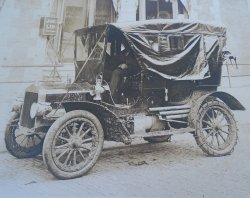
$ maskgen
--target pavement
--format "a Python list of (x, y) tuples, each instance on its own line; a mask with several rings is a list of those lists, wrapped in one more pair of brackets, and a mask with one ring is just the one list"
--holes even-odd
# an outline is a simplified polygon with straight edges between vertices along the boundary
[(2, 163), (0, 163), (0, 197), (6, 198), (11, 197), (23, 197), (27, 198), (32, 197), (40, 198), (51, 197), (144, 197), (192, 198), (217, 197), (236, 198), (234, 197), (248, 198), (250, 190), (250, 160), (249, 156), (250, 146), (250, 134), (248, 130), (249, 125), (241, 125), (239, 128), (239, 141), (233, 153), (230, 155), (222, 157), (207, 157), (196, 144), (191, 134), (186, 134), (173, 136), (172, 142), (153, 144), (147, 143), (139, 139), (131, 146), (125, 146), (121, 144), (105, 142), (104, 149), (97, 163), (91, 171), (86, 175), (80, 178), (69, 180), (58, 180), (48, 171), (43, 163), (41, 156), (31, 159), (16, 159), (6, 152), (0, 152), (0, 158)]

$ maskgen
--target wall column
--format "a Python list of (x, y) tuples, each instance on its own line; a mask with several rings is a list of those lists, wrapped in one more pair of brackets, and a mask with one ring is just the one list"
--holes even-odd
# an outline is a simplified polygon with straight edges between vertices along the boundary
[(146, 20), (146, 0), (139, 0), (139, 20)]
[(177, 0), (171, 0), (172, 4), (173, 18), (174, 19), (178, 19), (178, 4)]
[(136, 16), (137, 4), (138, 6), (137, 0), (122, 0), (120, 1), (121, 5), (120, 3), (121, 8), (120, 8), (117, 22), (121, 22), (136, 21)]
[(221, 2), (217, 0), (213, 0), (213, 9), (212, 7), (213, 14), (215, 18), (214, 17), (214, 22), (221, 23), (222, 22), (221, 18), (221, 14), (220, 7)]
[(190, 0), (190, 3), (191, 7), (190, 5), (189, 15), (189, 19), (196, 20), (198, 20), (198, 15), (199, 9), (197, 8), (199, 8), (198, 4), (196, 0)]
[(88, 26), (92, 26), (95, 25), (95, 21), (96, 7), (96, 0), (89, 0), (88, 3)]

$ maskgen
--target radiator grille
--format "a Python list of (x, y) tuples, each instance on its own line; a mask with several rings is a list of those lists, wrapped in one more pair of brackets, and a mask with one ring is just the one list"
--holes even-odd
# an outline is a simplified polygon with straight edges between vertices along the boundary
[(34, 127), (35, 119), (32, 119), (30, 116), (30, 110), (31, 106), (33, 103), (38, 101), (38, 93), (28, 92), (26, 92), (25, 95), (24, 102), (21, 115), (20, 125), (24, 127), (30, 128)]

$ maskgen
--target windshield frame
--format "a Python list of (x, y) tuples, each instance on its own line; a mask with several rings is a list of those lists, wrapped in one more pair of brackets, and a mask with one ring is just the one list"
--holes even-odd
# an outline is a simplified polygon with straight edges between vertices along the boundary
[[(75, 34), (74, 56), (74, 61), (75, 67), (77, 71), (75, 71), (75, 82), (78, 81), (79, 76), (81, 76), (85, 66), (88, 64), (91, 59), (92, 55), (96, 55), (93, 53), (95, 52), (97, 47), (103, 48), (102, 49), (100, 53), (99, 52), (100, 55), (96, 61), (100, 63), (98, 64), (103, 64), (103, 60), (105, 59), (106, 43), (107, 41), (106, 37), (107, 25), (103, 25), (101, 26), (95, 26), (81, 29), (74, 32)], [(86, 58), (87, 59), (82, 61), (78, 60), (78, 45), (82, 45), (86, 50), (86, 46), (90, 46), (90, 44), (93, 40), (92, 36), (95, 37), (91, 47), (88, 50)], [(85, 42), (89, 42), (84, 47), (83, 43), (79, 43), (79, 39), (77, 38), (80, 38), (85, 35), (86, 35), (86, 41), (89, 34), (91, 39)], [(103, 46), (99, 45), (101, 40), (103, 40)], [(81, 66), (80, 62), (84, 63)], [(81, 79), (84, 80), (89, 80), (87, 79)]]

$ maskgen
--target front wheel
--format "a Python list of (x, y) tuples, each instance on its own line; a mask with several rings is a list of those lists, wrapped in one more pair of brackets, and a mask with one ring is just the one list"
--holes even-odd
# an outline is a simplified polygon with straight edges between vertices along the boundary
[(236, 122), (232, 113), (228, 107), (222, 102), (216, 100), (212, 100), (203, 104), (202, 105), (197, 116), (196, 125), (196, 129), (195, 138), (197, 143), (202, 150), (209, 155), (214, 156), (222, 156), (230, 154), (234, 150), (235, 144), (236, 146), (238, 136), (237, 135), (237, 129)]
[(86, 111), (80, 110), (76, 110), (70, 112), (66, 114), (55, 122), (54, 123), (49, 130), (45, 138), (43, 149), (43, 159), (49, 170), (52, 174), (58, 178), (63, 179), (69, 179), (73, 178), (80, 177), (89, 171), (95, 164), (102, 151), (104, 139), (104, 134), (102, 126), (98, 119), (91, 113)]
[(18, 158), (27, 158), (34, 157), (41, 153), (45, 134), (45, 131), (33, 133), (29, 133), (28, 129), (23, 129), (19, 126), (19, 122), (20, 114), (15, 112), (12, 116), (8, 123), (7, 123), (5, 131), (5, 142), (6, 148), (9, 152), (12, 155)]

